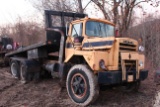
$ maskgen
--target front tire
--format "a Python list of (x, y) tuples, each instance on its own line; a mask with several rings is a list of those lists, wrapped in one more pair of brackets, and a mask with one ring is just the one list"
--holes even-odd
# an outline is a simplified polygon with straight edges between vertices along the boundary
[(94, 102), (97, 98), (99, 94), (99, 90), (97, 78), (86, 66), (82, 65), (76, 65), (74, 66), (70, 69), (70, 70), (68, 74), (67, 79), (66, 85), (68, 94), (72, 101), (77, 104), (80, 105), (85, 106), (90, 104)]

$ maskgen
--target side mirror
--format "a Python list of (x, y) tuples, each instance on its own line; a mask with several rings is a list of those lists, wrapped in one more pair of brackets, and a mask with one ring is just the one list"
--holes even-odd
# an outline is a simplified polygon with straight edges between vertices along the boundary
[(116, 29), (115, 32), (115, 37), (119, 37), (119, 30)]
[(74, 43), (82, 43), (82, 42), (84, 38), (83, 36), (78, 36), (74, 38)]

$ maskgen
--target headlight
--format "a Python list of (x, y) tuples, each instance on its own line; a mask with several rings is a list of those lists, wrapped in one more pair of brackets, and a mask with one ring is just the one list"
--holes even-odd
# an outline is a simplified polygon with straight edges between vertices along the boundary
[(106, 69), (104, 60), (102, 58), (99, 63), (100, 68), (102, 69)]
[(139, 61), (139, 66), (141, 67), (145, 66), (144, 65), (143, 61)]
[(138, 50), (139, 48), (139, 51), (144, 52), (144, 47), (143, 46), (139, 46)]

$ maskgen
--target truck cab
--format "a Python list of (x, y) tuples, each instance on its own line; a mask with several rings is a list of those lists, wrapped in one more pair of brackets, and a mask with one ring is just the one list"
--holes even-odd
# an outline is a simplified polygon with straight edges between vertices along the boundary
[[(67, 87), (69, 94), (70, 98), (75, 102), (77, 103), (77, 98), (81, 99), (80, 101), (84, 100), (83, 99), (83, 94), (85, 94), (85, 89), (92, 86), (88, 85), (87, 87), (87, 79), (85, 79), (85, 75), (82, 73), (91, 71), (96, 77), (97, 82), (100, 86), (105, 85), (120, 85), (120, 84), (126, 87), (126, 89), (138, 90), (141, 81), (146, 79), (148, 75), (148, 70), (145, 70), (144, 67), (145, 59), (144, 55), (139, 53), (139, 51), (143, 51), (139, 46), (137, 41), (133, 39), (124, 37), (118, 38), (115, 37), (115, 25), (112, 23), (106, 20), (90, 18), (87, 17), (82, 19), (73, 21), (70, 24), (69, 30), (66, 42), (65, 49), (65, 58), (64, 62), (67, 63), (71, 62), (73, 67), (69, 72), (68, 77), (70, 77), (71, 78), (67, 78)], [(91, 74), (85, 74), (88, 76), (88, 80), (90, 80)], [(83, 85), (78, 82), (82, 82), (85, 87), (81, 87), (78, 85)], [(92, 76), (92, 81), (95, 81), (93, 77)], [(74, 83), (77, 85), (71, 85), (70, 87), (70, 84), (74, 84)], [(69, 79), (72, 78), (71, 80)], [(77, 90), (78, 87), (78, 92)], [(69, 91), (72, 90), (71, 92)]]
[[(115, 38), (115, 25), (112, 23), (106, 20), (90, 18), (87, 17), (82, 19), (71, 22), (66, 42), (65, 51), (65, 62), (67, 62), (73, 58), (71, 57), (82, 56), (86, 62), (93, 71), (95, 73), (99, 74), (100, 77), (99, 80), (100, 83), (110, 84), (109, 82), (116, 82), (114, 79), (109, 81), (108, 80), (106, 75), (106, 77), (101, 74), (106, 74), (111, 73), (110, 75), (116, 76), (120, 74), (119, 79), (116, 79), (118, 84), (119, 83), (123, 81), (127, 81), (132, 82), (140, 79), (144, 80), (146, 77), (148, 72), (144, 69), (144, 64), (145, 62), (144, 55), (139, 53), (138, 46), (139, 48), (138, 43), (136, 40), (129, 38)], [(106, 83), (105, 82), (104, 80), (106, 80)], [(126, 73), (129, 72), (128, 74)], [(122, 80), (120, 81), (117, 80)]]

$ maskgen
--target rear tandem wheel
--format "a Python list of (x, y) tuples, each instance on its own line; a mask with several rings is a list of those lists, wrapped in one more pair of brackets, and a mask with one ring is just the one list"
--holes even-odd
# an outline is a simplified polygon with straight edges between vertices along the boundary
[(27, 70), (27, 66), (25, 64), (21, 63), (20, 68), (20, 75), (21, 81), (23, 84), (27, 83), (27, 76), (28, 78)]
[(20, 69), (19, 64), (17, 61), (12, 60), (10, 66), (10, 70), (13, 77), (17, 79), (20, 79), (20, 70), (19, 67)]

